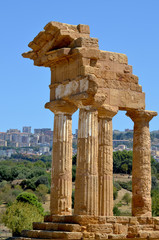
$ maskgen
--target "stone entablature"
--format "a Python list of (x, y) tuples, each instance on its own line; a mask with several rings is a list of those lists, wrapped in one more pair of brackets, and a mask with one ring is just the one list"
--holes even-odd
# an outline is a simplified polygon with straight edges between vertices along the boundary
[[(53, 155), (52, 168), (50, 218), (44, 219), (47, 221), (55, 221), (56, 215), (59, 222), (70, 223), (71, 219), (87, 219), (87, 225), (94, 223), (94, 219), (105, 219), (105, 222), (99, 222), (99, 226), (91, 226), (89, 229), (83, 226), (86, 231), (85, 236), (82, 229), (78, 235), (49, 233), (50, 238), (69, 239), (105, 239), (110, 238), (123, 239), (128, 237), (135, 238), (156, 238), (159, 236), (157, 231), (155, 219), (151, 218), (151, 183), (150, 144), (149, 121), (158, 113), (145, 110), (145, 95), (142, 91), (142, 87), (138, 83), (138, 77), (132, 74), (132, 68), (128, 63), (126, 55), (99, 50), (97, 38), (90, 38), (89, 26), (79, 24), (78, 26), (54, 22), (50, 22), (44, 27), (44, 31), (40, 32), (28, 46), (33, 50), (23, 54), (23, 57), (33, 59), (34, 65), (39, 66), (50, 67), (51, 71), (50, 98), (50, 102), (46, 103), (45, 107), (49, 109), (55, 114), (54, 121)], [(151, 219), (152, 225), (149, 229), (149, 223), (145, 222), (145, 231), (148, 228), (152, 233), (144, 234), (143, 229), (137, 228), (140, 224), (138, 217), (133, 224), (134, 218), (123, 218), (127, 222), (123, 222), (119, 218), (111, 217), (113, 214), (113, 157), (112, 134), (112, 118), (117, 114), (118, 110), (125, 110), (134, 123), (133, 165), (132, 176), (132, 215), (146, 219)], [(79, 113), (77, 155), (77, 169), (75, 187), (75, 199), (74, 216), (66, 217), (57, 217), (60, 215), (72, 215), (71, 202), (71, 196), (72, 184), (71, 180), (72, 166), (72, 114), (79, 108)], [(36, 231), (26, 233), (27, 236), (39, 238), (45, 237), (46, 232), (36, 235)], [(108, 224), (109, 216), (114, 222)], [(103, 234), (103, 228), (105, 235), (97, 235), (98, 232)], [(86, 234), (93, 231), (95, 235)], [(132, 228), (132, 234), (128, 235)], [(135, 229), (131, 226), (136, 224)], [(108, 232), (110, 228), (110, 235)], [(142, 232), (140, 236), (140, 229)]]
[(138, 77), (132, 74), (132, 66), (128, 65), (127, 55), (123, 54), (104, 51), (99, 50), (98, 43), (98, 39), (90, 37), (89, 26), (80, 24), (77, 26), (54, 22), (50, 22), (44, 27), (44, 31), (40, 32), (28, 46), (33, 50), (23, 54), (23, 57), (33, 59), (34, 65), (41, 66), (50, 67), (51, 71), (50, 97), (50, 101), (54, 101), (59, 99), (72, 102), (79, 107), (82, 105), (91, 105), (105, 109), (109, 105), (118, 109), (126, 110), (130, 108), (135, 109), (145, 109), (145, 95), (142, 91), (142, 87), (138, 83)]

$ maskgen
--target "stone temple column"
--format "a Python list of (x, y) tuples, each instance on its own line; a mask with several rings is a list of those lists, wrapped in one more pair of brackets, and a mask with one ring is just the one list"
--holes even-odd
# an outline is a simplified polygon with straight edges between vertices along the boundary
[(99, 152), (98, 161), (99, 167), (98, 165), (99, 173), (99, 215), (102, 216), (112, 216), (113, 214), (113, 155), (112, 128), (112, 118), (102, 117), (99, 116), (99, 131), (98, 135), (99, 143)]
[(68, 215), (72, 214), (72, 202), (71, 198), (72, 194), (72, 113), (76, 111), (76, 107), (69, 105), (61, 102), (61, 106), (56, 106), (51, 102), (46, 104), (46, 108), (48, 108), (55, 113), (54, 120), (53, 148), (52, 161), (52, 168), (51, 185), (50, 208), (51, 215)]
[(157, 115), (157, 113), (156, 112), (148, 111), (140, 110), (142, 111), (131, 111), (126, 114), (128, 116), (133, 120), (134, 124), (133, 150), (133, 155), (132, 178), (132, 215), (135, 216), (151, 216), (151, 146), (150, 141), (149, 122), (153, 117)]
[(90, 107), (85, 107), (87, 108), (80, 109), (79, 115), (78, 136), (77, 162), (76, 180), (75, 187), (75, 204), (74, 213), (78, 215), (91, 215), (98, 216), (98, 114), (97, 110)]

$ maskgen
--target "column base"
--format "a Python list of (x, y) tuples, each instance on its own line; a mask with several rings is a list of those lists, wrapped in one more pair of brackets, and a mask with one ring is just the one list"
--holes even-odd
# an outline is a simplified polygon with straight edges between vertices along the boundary
[(49, 239), (47, 238), (56, 239), (86, 239), (84, 240), (93, 239), (126, 239), (153, 239), (159, 239), (159, 218), (147, 217), (107, 217), (79, 216), (81, 215), (63, 216), (50, 215), (45, 217), (44, 223), (33, 223), (33, 230), (28, 230), (22, 231), (21, 237), (15, 237), (11, 239), (18, 240), (29, 240), (33, 238), (36, 239)]

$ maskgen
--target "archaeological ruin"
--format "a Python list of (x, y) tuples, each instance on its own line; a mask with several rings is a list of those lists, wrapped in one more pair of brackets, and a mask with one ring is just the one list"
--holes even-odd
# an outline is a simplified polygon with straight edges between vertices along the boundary
[[(45, 107), (54, 113), (54, 127), (53, 150), (50, 215), (45, 217), (44, 223), (33, 223), (33, 230), (27, 231), (23, 231), (21, 239), (130, 239), (159, 239), (159, 219), (152, 217), (151, 210), (151, 179), (150, 142), (149, 121), (158, 113), (145, 110), (145, 94), (138, 82), (138, 77), (132, 74), (132, 66), (128, 65), (128, 61), (127, 56), (123, 54), (99, 50), (98, 39), (90, 37), (90, 33), (89, 26), (81, 24), (77, 25), (72, 25), (55, 22), (49, 22), (28, 46), (33, 50), (22, 54), (24, 58), (29, 58), (33, 60), (35, 66), (49, 67), (51, 71), (50, 96), (50, 102), (46, 103)], [(117, 114), (120, 109), (128, 112), (126, 114), (134, 123), (133, 156), (132, 183), (132, 217), (117, 217), (113, 216), (113, 157), (112, 134), (112, 118)], [(72, 191), (72, 114), (79, 109), (77, 160), (77, 167), (75, 187), (75, 203), (74, 210), (72, 213), (72, 203), (71, 199)]]

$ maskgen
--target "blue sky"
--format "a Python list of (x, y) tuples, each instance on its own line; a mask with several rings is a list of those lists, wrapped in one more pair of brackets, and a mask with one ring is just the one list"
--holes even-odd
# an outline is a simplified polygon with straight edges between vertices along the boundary
[[(22, 129), (22, 126), (32, 126), (33, 129), (47, 127), (53, 128), (53, 113), (43, 107), (49, 99), (50, 70), (46, 68), (34, 66), (31, 60), (22, 58), (21, 53), (29, 50), (28, 44), (43, 28), (49, 21), (57, 21), (76, 25), (80, 23), (90, 25), (91, 36), (99, 39), (99, 45), (101, 50), (125, 53), (128, 57), (129, 64), (133, 66), (133, 73), (139, 77), (139, 84), (141, 84), (146, 95), (146, 109), (149, 110), (159, 111), (159, 78), (158, 74), (159, 66), (159, 0), (100, 0), (96, 1), (84, 0), (77, 1), (31, 0), (0, 0), (0, 27), (1, 31), (0, 46), (1, 53), (0, 62), (0, 131), (5, 131), (10, 128), (15, 128)], [(126, 128), (133, 128), (133, 124), (131, 120), (123, 114), (125, 112), (120, 112), (113, 118), (113, 123), (114, 129), (124, 130)], [(150, 122), (150, 130), (159, 130), (159, 120), (157, 116)], [(73, 117), (73, 131), (78, 125), (78, 112)]]

